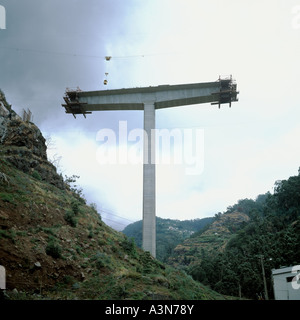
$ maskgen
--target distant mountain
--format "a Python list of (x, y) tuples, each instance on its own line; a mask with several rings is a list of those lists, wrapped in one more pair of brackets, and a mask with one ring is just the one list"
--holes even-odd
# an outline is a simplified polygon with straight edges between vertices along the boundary
[[(188, 238), (193, 234), (200, 231), (206, 226), (213, 221), (213, 218), (211, 217), (201, 219), (187, 220), (182, 221), (178, 220), (169, 219), (165, 219), (157, 217), (156, 220), (156, 224), (157, 244), (156, 242), (157, 250), (157, 258), (162, 261), (166, 261), (167, 259), (172, 253), (176, 245)], [(140, 220), (127, 226), (122, 232), (128, 237), (133, 238), (138, 247), (142, 247), (142, 220)]]

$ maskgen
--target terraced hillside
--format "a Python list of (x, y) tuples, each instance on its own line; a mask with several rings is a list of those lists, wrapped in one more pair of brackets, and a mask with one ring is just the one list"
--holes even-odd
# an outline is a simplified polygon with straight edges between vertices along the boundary
[(219, 214), (213, 222), (207, 226), (207, 228), (195, 234), (191, 237), (185, 240), (180, 244), (175, 247), (173, 254), (169, 258), (167, 263), (175, 267), (184, 266), (191, 266), (196, 263), (200, 262), (203, 256), (212, 252), (219, 252), (223, 251), (227, 243), (239, 228), (240, 228), (250, 219), (248, 215), (235, 211), (224, 214)]

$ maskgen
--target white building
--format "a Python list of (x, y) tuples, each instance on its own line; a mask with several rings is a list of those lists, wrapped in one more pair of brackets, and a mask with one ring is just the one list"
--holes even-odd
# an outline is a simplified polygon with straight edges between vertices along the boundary
[(273, 269), (272, 272), (275, 300), (300, 300), (300, 264), (292, 267), (285, 267), (278, 269)]

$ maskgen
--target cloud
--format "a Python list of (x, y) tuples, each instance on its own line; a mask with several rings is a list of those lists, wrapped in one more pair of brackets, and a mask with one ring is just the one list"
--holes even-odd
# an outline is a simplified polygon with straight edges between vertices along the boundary
[[(158, 216), (181, 219), (201, 217), (214, 214), (244, 197), (252, 197), (271, 189), (275, 180), (285, 178), (297, 172), (299, 156), (297, 145), (299, 138), (298, 120), (300, 116), (298, 91), (300, 72), (298, 66), (300, 43), (300, 30), (292, 27), (292, 9), (296, 1), (269, 0), (258, 2), (179, 0), (127, 0), (67, 0), (63, 1), (53, 0), (2, 0), (1, 4), (6, 8), (7, 28), (0, 31), (0, 87), (15, 110), (20, 113), (24, 107), (33, 111), (34, 120), (44, 134), (52, 136), (56, 141), (56, 153), (62, 156), (61, 165), (66, 175), (78, 174), (86, 197), (117, 216), (107, 215), (107, 219), (128, 223), (119, 216), (138, 221), (142, 216), (142, 167), (138, 165), (99, 165), (96, 157), (98, 145), (96, 139), (97, 132), (105, 127), (118, 133), (119, 120), (127, 121), (128, 130), (143, 128), (143, 113), (138, 111), (110, 112), (95, 112), (86, 118), (66, 115), (62, 106), (65, 87), (79, 87), (83, 90), (93, 90), (213, 81), (223, 74), (234, 74), (240, 91), (239, 101), (230, 108), (224, 106), (220, 109), (209, 104), (158, 110), (156, 114), (156, 127), (162, 129), (200, 128), (204, 130), (204, 171), (198, 176), (186, 176), (186, 166), (176, 165), (157, 165), (157, 212)], [(108, 72), (108, 87), (103, 85), (104, 73)], [(108, 62), (103, 58), (110, 54), (113, 58)]]

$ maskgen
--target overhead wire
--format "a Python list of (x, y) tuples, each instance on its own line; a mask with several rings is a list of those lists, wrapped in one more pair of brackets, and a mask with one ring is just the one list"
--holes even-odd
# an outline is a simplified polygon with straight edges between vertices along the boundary
[[(100, 59), (105, 59), (107, 63), (108, 62), (112, 59), (132, 59), (149, 57), (166, 55), (175, 54), (174, 52), (170, 53), (159, 53), (143, 54), (131, 55), (117, 56), (105, 55), (107, 56), (97, 55), (83, 54), (75, 53), (59, 52), (55, 51), (25, 48), (13, 47), (4, 46), (0, 46), (0, 49), (14, 50), (18, 52), (26, 52), (38, 54), (44, 54), (60, 56), (67, 56), (72, 57)], [(103, 81), (104, 86), (108, 86), (108, 77), (109, 73), (106, 69), (105, 76), (105, 77)]]
[[(106, 211), (100, 210), (100, 215), (103, 212), (107, 214), (110, 218), (108, 218), (104, 216), (101, 215), (101, 217), (103, 220), (112, 222), (116, 224), (124, 226), (124, 227), (128, 225), (129, 224), (134, 223), (135, 221), (122, 217), (118, 215), (116, 215)], [(129, 223), (122, 222), (119, 220), (118, 219), (120, 219), (127, 220)], [(119, 218), (117, 219), (110, 219), (112, 217), (114, 217)]]
[(123, 223), (110, 219), (103, 217), (102, 218), (103, 220), (113, 222), (115, 224), (117, 224), (125, 227), (126, 226), (128, 225), (124, 223)]
[(112, 211), (108, 211), (106, 208), (106, 210), (102, 209), (100, 209), (100, 211), (108, 214), (112, 216), (113, 216), (126, 220), (130, 222), (136, 222), (130, 219), (126, 218), (125, 218), (121, 216), (117, 215), (116, 214), (111, 212)]
[(40, 54), (45, 54), (67, 56), (80, 57), (87, 58), (106, 59), (104, 60), (108, 61), (111, 59), (121, 59), (140, 58), (152, 56), (159, 56), (163, 55), (178, 54), (174, 52), (166, 53), (160, 53), (144, 54), (130, 55), (118, 56), (104, 55), (106, 56), (98, 55), (82, 54), (76, 53), (72, 53), (53, 51), (48, 50), (32, 49), (15, 47), (1, 46), (0, 45), (0, 49), (4, 49), (17, 51), (24, 52), (28, 52)]
[[(110, 219), (111, 217), (115, 217), (121, 219), (126, 220), (131, 223), (137, 222), (127, 218), (125, 218), (121, 216), (116, 214), (110, 210), (106, 209), (99, 209), (101, 217), (103, 220), (112, 222), (116, 224), (124, 226), (124, 227), (128, 225), (128, 223), (118, 221), (117, 219)], [(110, 218), (108, 218), (104, 216), (102, 216), (102, 212), (103, 213), (107, 214)]]

